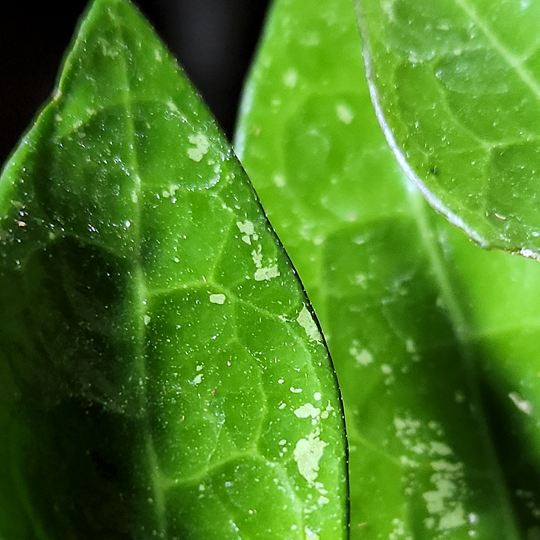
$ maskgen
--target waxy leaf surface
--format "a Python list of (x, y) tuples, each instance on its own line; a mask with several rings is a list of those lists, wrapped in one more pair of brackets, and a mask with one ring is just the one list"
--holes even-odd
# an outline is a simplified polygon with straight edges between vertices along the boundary
[(540, 533), (537, 520), (540, 461), (539, 412), (540, 408), (539, 311), (536, 292), (540, 287), (539, 263), (500, 252), (484, 252), (433, 211), (406, 178), (384, 138), (370, 100), (353, 8), (347, 0), (323, 0), (315, 11), (307, 0), (276, 0), (246, 91), (237, 136), (237, 151), (260, 196), (268, 216), (290, 254), (316, 310), (334, 360), (344, 402), (350, 455), (351, 539), (460, 540), (529, 539)]
[(335, 539), (344, 537), (346, 514), (345, 445), (341, 410), (332, 367), (306, 298), (289, 261), (266, 220), (249, 183), (221, 132), (172, 58), (140, 14), (126, 0), (97, 0), (84, 19), (54, 94), (4, 170), (0, 183), (0, 537), (11, 539), (220, 539)]
[(488, 0), (444, 0), (432, 3), (415, 0), (393, 0), (387, 3), (376, 0), (356, 0), (364, 39), (368, 76), (381, 123), (399, 160), (433, 205), (484, 247), (494, 247), (537, 257), (540, 252), (539, 180), (540, 176), (538, 144), (540, 131), (540, 3), (515, 0), (496, 2)]

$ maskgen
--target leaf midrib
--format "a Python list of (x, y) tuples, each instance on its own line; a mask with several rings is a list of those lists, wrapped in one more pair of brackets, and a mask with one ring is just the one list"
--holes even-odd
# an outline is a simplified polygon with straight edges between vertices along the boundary
[[(148, 285), (143, 269), (141, 247), (142, 200), (144, 196), (144, 188), (141, 179), (135, 144), (135, 128), (133, 115), (134, 101), (130, 93), (127, 53), (124, 48), (122, 58), (124, 79), (122, 87), (124, 91), (124, 100), (123, 105), (126, 112), (127, 125), (126, 140), (131, 150), (128, 154), (129, 166), (135, 183), (133, 192), (136, 196), (135, 210), (132, 229), (134, 250), (133, 261), (133, 291), (132, 302), (135, 307), (136, 337), (135, 372), (140, 383), (139, 390), (139, 409), (141, 413), (141, 428), (144, 438), (145, 456), (150, 477), (153, 504), (156, 520), (157, 536), (167, 538), (168, 522), (166, 514), (166, 494), (169, 487), (160, 468), (151, 428), (150, 415), (147, 405), (148, 399), (146, 353), (146, 328), (145, 319), (148, 314), (148, 306), (153, 295)], [(296, 508), (296, 516), (303, 523), (304, 512), (299, 510), (301, 506), (297, 495), (288, 482), (284, 483)], [(275, 314), (238, 298), (237, 302), (249, 305), (258, 311), (275, 318)], [(283, 464), (267, 461), (257, 450), (256, 455), (282, 472), (283, 480), (288, 476), (283, 473)], [(121, 35), (121, 40), (124, 41), (123, 27), (119, 25), (118, 30)], [(236, 456), (231, 456), (224, 460), (222, 464), (233, 461)], [(206, 468), (199, 473), (199, 478), (203, 478), (208, 471)]]
[[(135, 143), (135, 128), (133, 116), (133, 102), (130, 91), (130, 83), (128, 71), (127, 51), (122, 47), (122, 57), (124, 81), (122, 85), (126, 118), (126, 140), (129, 146), (128, 158), (134, 184), (133, 194), (136, 195), (134, 206), (133, 226), (134, 254), (133, 300), (132, 304), (135, 308), (136, 331), (135, 352), (135, 371), (138, 375), (139, 387), (139, 409), (141, 413), (146, 460), (150, 477), (153, 506), (155, 510), (158, 537), (165, 538), (168, 529), (166, 514), (165, 493), (161, 486), (157, 454), (151, 431), (148, 406), (148, 399), (146, 355), (146, 325), (145, 321), (148, 311), (147, 305), (149, 296), (146, 280), (142, 266), (141, 241), (142, 202), (141, 198), (143, 189)], [(125, 43), (124, 27), (118, 24), (119, 41)], [(117, 21), (111, 17), (111, 21)]]

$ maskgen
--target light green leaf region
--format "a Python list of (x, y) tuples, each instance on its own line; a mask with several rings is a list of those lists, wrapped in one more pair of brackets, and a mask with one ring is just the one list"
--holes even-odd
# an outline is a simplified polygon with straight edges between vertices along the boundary
[(365, 78), (353, 8), (347, 0), (321, 0), (316, 11), (308, 0), (277, 0), (245, 94), (236, 147), (272, 223), (289, 252), (320, 319), (337, 371), (345, 407), (350, 456), (351, 540), (533, 539), (540, 536), (540, 435), (538, 425), (540, 405), (540, 312), (536, 292), (540, 287), (539, 263), (502, 252), (484, 252), (435, 213), (405, 178), (383, 136), (371, 104)]
[(386, 134), (398, 157), (433, 205), (483, 247), (494, 247), (538, 258), (540, 251), (540, 192), (538, 188), (540, 176), (538, 143), (540, 132), (540, 4), (534, 1), (446, 0), (435, 2), (424, 2), (413, 0), (357, 0), (366, 47), (365, 53), (372, 90)]
[(0, 186), (0, 537), (12, 539), (143, 539), (220, 540), (261, 539), (322, 540), (344, 538), (346, 514), (345, 446), (341, 411), (333, 370), (302, 288), (225, 139), (168, 52), (138, 12), (125, 0), (96, 0), (84, 20), (53, 97), (4, 170)]

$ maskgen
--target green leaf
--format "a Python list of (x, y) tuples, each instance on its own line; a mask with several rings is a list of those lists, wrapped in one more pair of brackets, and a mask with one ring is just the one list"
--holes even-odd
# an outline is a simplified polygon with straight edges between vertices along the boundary
[(429, 207), (419, 192), (408, 183), (378, 125), (365, 78), (353, 8), (347, 0), (320, 0), (316, 11), (308, 0), (277, 0), (245, 92), (236, 148), (270, 219), (292, 259), (318, 315), (336, 367), (344, 402), (350, 451), (351, 539), (479, 540), (536, 538), (540, 532), (537, 521), (540, 448), (538, 425), (540, 406), (540, 362), (538, 355), (540, 310), (535, 292), (540, 289), (540, 268), (536, 261), (480, 250)]
[(365, 54), (371, 88), (385, 132), (398, 158), (432, 204), (482, 246), (499, 248), (536, 257), (540, 254), (540, 234), (538, 145), (540, 118), (540, 51), (538, 37), (540, 33), (540, 3), (527, 1), (443, 0), (438, 2), (357, 0), (366, 48)]
[(96, 0), (83, 21), (54, 94), (4, 170), (0, 185), (0, 536), (12, 539), (266, 539), (331, 540), (345, 537), (346, 505), (345, 447), (341, 409), (332, 366), (302, 288), (257, 201), (249, 183), (223, 135), (172, 58), (139, 13), (125, 0)]

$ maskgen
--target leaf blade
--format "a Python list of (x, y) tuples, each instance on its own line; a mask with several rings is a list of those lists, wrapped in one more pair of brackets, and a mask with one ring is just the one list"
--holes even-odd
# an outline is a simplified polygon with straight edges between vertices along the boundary
[[(277, 1), (248, 84), (237, 136), (237, 150), (260, 196), (269, 217), (292, 258), (321, 321), (337, 371), (344, 402), (350, 450), (351, 538), (494, 538), (524, 538), (535, 531), (534, 518), (515, 494), (518, 483), (537, 480), (538, 448), (532, 417), (516, 412), (509, 394), (516, 391), (536, 410), (535, 337), (530, 343), (526, 320), (535, 321), (537, 306), (527, 305), (527, 318), (516, 324), (513, 342), (501, 352), (496, 326), (524, 311), (520, 299), (525, 281), (532, 299), (540, 277), (535, 261), (517, 260), (503, 253), (485, 253), (475, 248), (428, 207), (420, 194), (409, 185), (384, 140), (371, 106), (351, 5), (346, 2), (322, 2), (315, 12), (307, 1)], [(515, 363), (502, 359), (516, 346)], [(528, 463), (519, 473), (511, 463)], [(509, 436), (514, 428), (521, 436)], [(513, 442), (505, 448), (504, 438)]]
[(385, 9), (368, 1), (358, 3), (365, 43), (368, 76), (381, 121), (393, 149), (410, 176), (425, 194), (430, 203), (481, 245), (534, 256), (538, 250), (537, 233), (538, 221), (533, 202), (535, 198), (535, 144), (538, 113), (538, 83), (536, 75), (535, 6), (511, 2), (496, 6), (483, 2), (444, 2), (435, 8), (398, 1)]
[[(56, 92), (4, 170), (0, 183), (2, 311), (0, 333), (2, 361), (13, 380), (5, 410), (10, 426), (2, 425), (1, 447), (10, 446), (10, 463), (23, 515), (18, 524), (40, 538), (172, 538), (305, 537), (309, 532), (324, 539), (343, 535), (346, 491), (344, 445), (339, 400), (330, 362), (311, 315), (309, 304), (286, 256), (268, 224), (248, 182), (219, 129), (172, 58), (139, 13), (125, 0), (96, 0), (83, 21)], [(314, 417), (301, 414), (309, 401)], [(11, 527), (8, 515), (0, 530)]]

